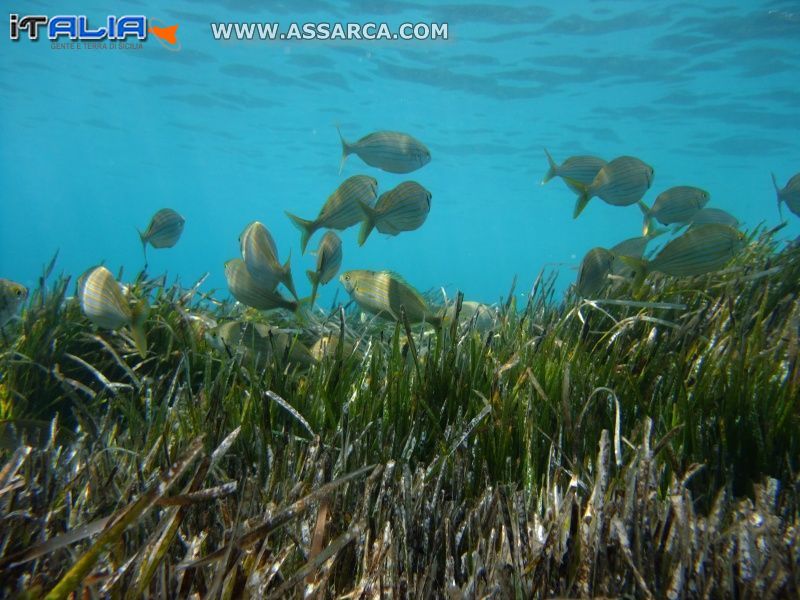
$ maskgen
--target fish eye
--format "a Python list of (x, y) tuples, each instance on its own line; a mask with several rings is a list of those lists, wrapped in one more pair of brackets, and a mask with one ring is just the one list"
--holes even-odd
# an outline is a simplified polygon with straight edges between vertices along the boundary
[(22, 290), (18, 289), (17, 288), (16, 295), (18, 298), (22, 297)]
[(346, 281), (350, 281), (350, 277), (349, 275), (345, 275), (345, 279)]

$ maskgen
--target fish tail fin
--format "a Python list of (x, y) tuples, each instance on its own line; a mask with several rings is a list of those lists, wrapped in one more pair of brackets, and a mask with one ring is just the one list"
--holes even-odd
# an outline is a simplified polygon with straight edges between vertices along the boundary
[(568, 182), (573, 184), (576, 189), (580, 190), (573, 212), (573, 219), (577, 218), (585, 208), (591, 198), (588, 186), (579, 182), (572, 180), (568, 180)]
[(668, 232), (668, 228), (658, 227), (652, 227), (645, 236), (649, 241), (654, 239)]
[(549, 168), (542, 180), (541, 183), (543, 185), (550, 181), (554, 177), (556, 176), (557, 166), (555, 162), (550, 154), (546, 148), (543, 148), (548, 161)]
[(146, 251), (147, 247), (147, 243), (148, 241), (146, 235), (137, 228), (137, 232), (139, 235), (142, 244), (143, 252), (145, 263), (145, 269), (146, 269), (148, 262)]
[(147, 343), (144, 325), (149, 313), (149, 307), (145, 301), (141, 301), (133, 308), (130, 327), (132, 337), (136, 348), (143, 359), (147, 354)]
[(307, 276), (312, 285), (312, 290), (309, 303), (312, 309), (314, 305), (317, 294), (319, 283), (319, 276), (315, 271), (307, 270), (306, 273)]
[(362, 211), (364, 218), (359, 234), (358, 241), (359, 246), (363, 246), (376, 224), (379, 212), (362, 201), (358, 199), (358, 205)]
[(283, 273), (281, 280), (286, 287), (295, 299), (299, 299), (299, 298), (294, 285), (293, 278), (291, 270), (291, 250), (287, 259), (287, 260), (282, 269)]
[(643, 222), (642, 235), (645, 237), (649, 237), (650, 233), (656, 229), (655, 222), (651, 215), (650, 209), (644, 202), (640, 200), (637, 204), (641, 210), (643, 214)]
[(301, 233), (301, 254), (305, 253), (309, 239), (316, 229), (313, 221), (303, 219), (286, 211), (285, 213), (290, 219), (297, 229), (299, 229)]
[(339, 175), (342, 171), (347, 157), (352, 151), (351, 147), (345, 139), (341, 133), (339, 125), (337, 123), (336, 128), (341, 142), (342, 148), (342, 154), (339, 167)]
[(777, 205), (780, 219), (783, 220), (781, 203), (782, 199), (780, 193), (780, 189), (777, 183), (776, 177), (773, 172), (771, 174), (772, 181), (777, 195)]

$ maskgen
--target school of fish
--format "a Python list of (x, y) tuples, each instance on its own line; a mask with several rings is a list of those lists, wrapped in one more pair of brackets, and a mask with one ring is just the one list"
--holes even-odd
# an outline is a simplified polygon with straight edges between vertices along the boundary
[[(637, 157), (624, 155), (608, 160), (589, 155), (570, 156), (559, 165), (545, 148), (548, 167), (541, 185), (559, 177), (577, 197), (572, 217), (579, 217), (593, 197), (616, 207), (638, 206), (643, 216), (642, 236), (625, 239), (611, 248), (595, 247), (588, 251), (580, 263), (574, 290), (578, 297), (593, 298), (607, 287), (623, 281), (639, 287), (650, 273), (656, 272), (675, 277), (690, 277), (723, 269), (742, 249), (746, 242), (736, 217), (719, 208), (709, 207), (710, 193), (693, 185), (680, 185), (661, 191), (649, 206), (644, 199), (654, 182), (656, 169)], [(315, 231), (326, 230), (317, 246), (315, 268), (305, 272), (312, 289), (310, 298), (298, 298), (291, 269), (291, 251), (282, 264), (276, 244), (266, 225), (256, 220), (246, 226), (239, 237), (239, 256), (224, 262), (224, 272), (230, 294), (239, 303), (257, 311), (280, 309), (297, 313), (313, 309), (319, 287), (330, 283), (342, 269), (343, 244), (337, 232), (361, 224), (357, 243), (364, 246), (373, 230), (391, 236), (418, 229), (425, 223), (432, 206), (432, 193), (419, 182), (409, 180), (379, 194), (379, 182), (374, 176), (359, 174), (346, 178), (328, 197), (313, 220), (285, 212), (300, 233), (300, 250), (303, 255)], [(357, 269), (340, 273), (338, 280), (359, 310), (380, 318), (427, 324), (437, 329), (455, 318), (455, 304), (434, 305), (395, 272)], [(258, 365), (277, 356), (303, 367), (315, 363), (328, 351), (349, 342), (324, 334), (310, 348), (299, 342), (297, 330), (280, 329), (243, 319), (221, 323), (203, 323), (206, 338), (213, 347)], [(96, 266), (79, 277), (78, 295), (82, 311), (95, 327), (110, 330), (124, 330), (137, 353), (147, 356), (146, 325), (149, 313), (147, 300), (135, 300), (128, 287), (120, 284), (105, 266)], [(355, 155), (368, 166), (390, 173), (407, 174), (425, 167), (431, 160), (431, 153), (421, 141), (404, 132), (376, 131), (349, 143), (337, 126), (342, 149), (340, 174), (349, 155)], [(186, 221), (177, 211), (166, 207), (156, 212), (140, 236), (147, 267), (147, 246), (160, 250), (177, 245)], [(0, 333), (29, 298), (26, 286), (0, 278)], [(490, 306), (465, 300), (459, 314), (481, 331), (489, 331), (496, 324), (496, 311)], [(792, 213), (800, 217), (800, 173), (796, 173), (782, 188), (772, 173), (780, 218), (784, 203)], [(652, 256), (647, 255), (647, 244), (669, 231), (658, 226), (671, 226), (674, 236)]]

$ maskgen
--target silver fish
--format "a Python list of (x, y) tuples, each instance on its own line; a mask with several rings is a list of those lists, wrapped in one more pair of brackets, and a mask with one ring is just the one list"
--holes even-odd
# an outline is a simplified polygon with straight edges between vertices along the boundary
[(398, 275), (389, 271), (352, 270), (340, 275), (339, 280), (353, 300), (357, 303), (362, 310), (375, 314), (388, 316), (399, 321), (402, 306), (410, 323), (426, 322), (438, 327), (441, 323), (442, 317), (436, 310), (431, 308), (417, 290), (407, 283)]
[(255, 221), (246, 227), (240, 237), (240, 247), (242, 258), (251, 276), (260, 287), (274, 290), (279, 283), (283, 283), (294, 297), (298, 297), (294, 287), (291, 269), (291, 254), (282, 267), (279, 262), (276, 244), (270, 233), (262, 223)]
[(20, 306), (24, 303), (28, 296), (28, 291), (26, 287), (20, 284), (7, 279), (0, 279), (0, 328), (4, 326), (17, 312)]
[(360, 222), (363, 216), (359, 204), (373, 205), (377, 196), (378, 183), (375, 178), (364, 175), (357, 175), (348, 178), (330, 195), (320, 211), (316, 219), (310, 220), (303, 219), (286, 211), (286, 213), (293, 223), (301, 232), (301, 251), (304, 255), (310, 237), (319, 229), (325, 228), (343, 230)]
[(147, 228), (144, 232), (139, 231), (139, 235), (142, 243), (145, 256), (145, 262), (147, 262), (146, 249), (148, 243), (155, 248), (169, 248), (174, 246), (180, 238), (184, 228), (185, 220), (182, 216), (172, 209), (165, 208), (156, 212), (153, 216)]
[(374, 208), (361, 204), (361, 208), (364, 213), (364, 221), (361, 228), (358, 241), (359, 245), (363, 245), (373, 228), (377, 228), (379, 232), (394, 236), (403, 231), (411, 231), (419, 228), (425, 221), (430, 211), (432, 194), (418, 183), (413, 181), (406, 181), (381, 195)]
[(286, 356), (289, 363), (295, 363), (307, 366), (316, 362), (315, 358), (307, 347), (290, 332), (276, 328), (272, 328), (265, 324), (246, 321), (230, 321), (209, 330), (205, 335), (210, 344), (219, 350), (234, 354), (241, 354), (245, 360), (252, 361), (254, 365), (262, 366), (277, 356), (282, 360)]
[(678, 237), (669, 242), (645, 267), (646, 272), (657, 271), (674, 276), (691, 276), (704, 274), (720, 269), (738, 253), (744, 244), (744, 234), (730, 226), (718, 224), (695, 225)]
[(654, 228), (653, 219), (665, 225), (688, 222), (694, 214), (706, 205), (710, 197), (709, 193), (699, 188), (691, 186), (676, 186), (666, 190), (657, 196), (653, 206), (648, 208), (641, 200), (638, 204), (644, 215), (643, 228), (643, 235), (647, 236)]
[(599, 197), (607, 203), (616, 206), (627, 206), (639, 202), (650, 187), (654, 177), (654, 169), (639, 159), (631, 156), (621, 156), (611, 161), (602, 167), (591, 184), (586, 185), (570, 180), (579, 187), (581, 191), (574, 210), (573, 218), (577, 218), (583, 210), (590, 199), (595, 196)]
[(328, 231), (323, 237), (317, 251), (316, 271), (307, 270), (307, 276), (312, 285), (312, 290), (310, 304), (313, 307), (319, 285), (328, 283), (336, 274), (341, 266), (342, 258), (342, 245), (341, 240), (337, 234), (332, 231)]
[(781, 202), (784, 202), (795, 215), (800, 216), (800, 172), (792, 176), (784, 188), (779, 188), (775, 175), (771, 174), (774, 187), (776, 191), (779, 213), (782, 219)]
[(689, 225), (718, 224), (727, 225), (736, 228), (740, 224), (737, 218), (722, 209), (706, 207), (696, 212), (689, 220)]
[(541, 182), (542, 186), (555, 177), (561, 177), (569, 188), (575, 192), (580, 194), (581, 188), (575, 184), (590, 185), (593, 181), (600, 169), (607, 164), (605, 160), (594, 156), (585, 155), (573, 156), (566, 159), (561, 165), (557, 165), (546, 148), (544, 149), (548, 162), (549, 168)]
[(249, 273), (243, 259), (233, 259), (225, 262), (225, 274), (229, 290), (236, 300), (247, 306), (260, 310), (268, 310), (281, 308), (295, 312), (299, 306), (298, 302), (287, 299), (280, 295), (277, 291), (259, 285)]
[(601, 247), (594, 247), (584, 257), (580, 266), (576, 284), (576, 290), (581, 297), (588, 297), (597, 294), (604, 286), (608, 280), (608, 276), (611, 272), (614, 256), (609, 250)]
[(378, 131), (363, 137), (356, 142), (350, 144), (346, 141), (337, 126), (342, 146), (342, 156), (339, 172), (341, 173), (348, 155), (356, 154), (367, 164), (391, 173), (404, 174), (417, 170), (430, 162), (431, 158), (430, 151), (423, 143), (409, 135), (404, 133), (388, 131)]
[(79, 291), (80, 301), (83, 312), (92, 323), (101, 328), (115, 330), (126, 325), (130, 327), (133, 340), (141, 356), (146, 356), (147, 350), (147, 345), (144, 327), (149, 311), (149, 307), (144, 299), (132, 307), (122, 291), (121, 287), (112, 274), (107, 268), (101, 266), (93, 269), (86, 277)]

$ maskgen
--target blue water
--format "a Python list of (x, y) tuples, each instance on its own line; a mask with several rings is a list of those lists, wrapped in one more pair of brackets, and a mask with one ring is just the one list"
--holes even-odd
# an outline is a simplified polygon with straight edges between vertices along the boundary
[[(800, 9), (796, 2), (638, 2), (478, 3), (327, 1), (267, 3), (221, 0), (217, 2), (174, 2), (169, 9), (151, 2), (83, 3), (75, 10), (101, 22), (109, 14), (143, 14), (179, 26), (180, 52), (169, 52), (152, 36), (140, 50), (57, 50), (48, 42), (10, 41), (4, 26), (0, 46), (0, 275), (33, 287), (44, 264), (59, 250), (58, 269), (74, 276), (102, 261), (132, 277), (144, 264), (136, 228), (145, 228), (154, 210), (171, 206), (186, 217), (185, 233), (176, 248), (150, 251), (150, 274), (166, 273), (188, 285), (209, 270), (206, 287), (226, 296), (223, 262), (238, 255), (238, 236), (247, 223), (259, 219), (272, 231), (284, 260), (290, 251), (299, 293), (309, 293), (304, 271), (314, 266), (314, 256), (299, 254), (299, 235), (284, 214), (284, 209), (312, 219), (343, 178), (360, 172), (377, 177), (382, 192), (409, 178), (420, 182), (433, 193), (431, 215), (421, 229), (391, 237), (374, 233), (362, 249), (356, 245), (357, 227), (344, 232), (344, 268), (395, 269), (419, 289), (464, 290), (467, 299), (493, 302), (506, 293), (515, 275), (524, 294), (542, 268), (560, 269), (559, 291), (575, 279), (575, 267), (589, 247), (612, 244), (640, 233), (642, 216), (636, 207), (617, 208), (594, 199), (577, 221), (572, 219), (574, 196), (559, 179), (540, 186), (546, 167), (543, 146), (560, 161), (572, 154), (635, 155), (655, 167), (655, 181), (646, 202), (671, 185), (696, 185), (711, 192), (710, 205), (730, 211), (748, 226), (779, 223), (770, 171), (783, 184), (800, 169), (800, 91)], [(447, 22), (450, 36), (448, 41), (285, 41), (223, 42), (212, 39), (211, 21), (332, 22)], [(379, 129), (406, 131), (425, 142), (432, 152), (431, 164), (405, 177), (382, 172), (351, 156), (339, 176), (340, 146), (336, 123), (349, 140)], [(15, 7), (20, 13), (55, 15), (64, 10), (54, 3), (38, 2)], [(800, 233), (800, 219), (783, 209), (791, 224), (780, 235), (792, 239)], [(330, 302), (339, 283), (335, 280), (321, 291), (322, 303)], [(315, 248), (322, 234), (317, 232), (308, 248)]]

